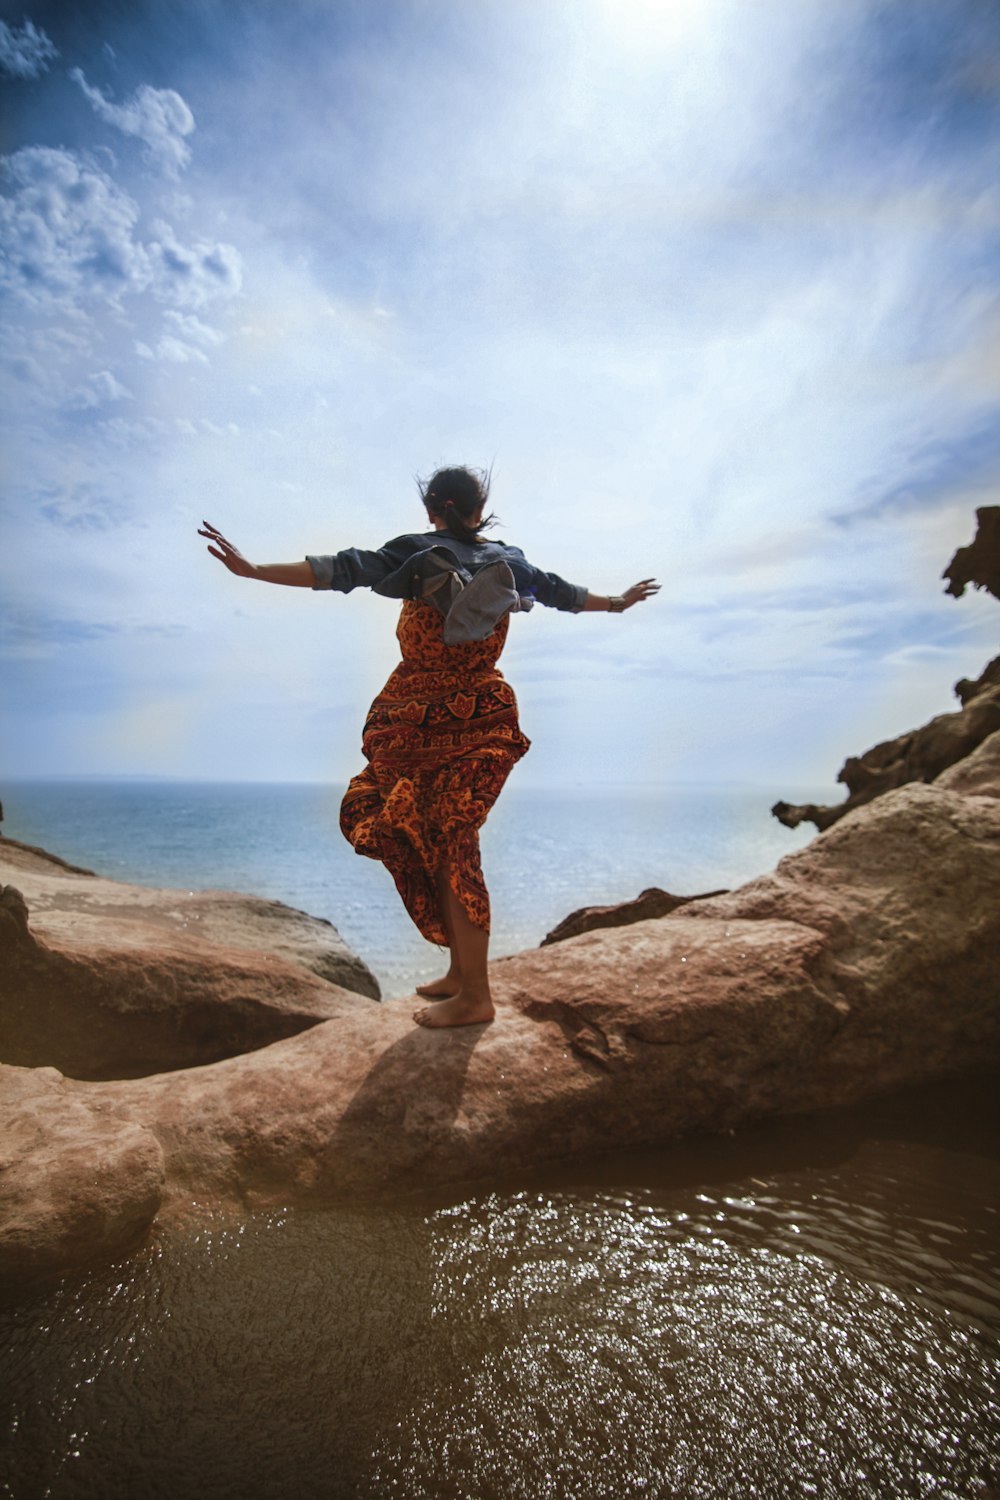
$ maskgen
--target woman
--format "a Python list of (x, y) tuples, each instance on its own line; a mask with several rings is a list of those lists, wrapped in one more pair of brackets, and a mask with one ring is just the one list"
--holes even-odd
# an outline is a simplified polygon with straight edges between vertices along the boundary
[(530, 746), (519, 728), (516, 699), (496, 666), (506, 638), (510, 613), (537, 603), (563, 610), (621, 612), (656, 593), (660, 585), (650, 578), (613, 597), (597, 595), (531, 565), (519, 549), (481, 536), (493, 517), (483, 518), (489, 490), (488, 476), (465, 468), (442, 469), (419, 488), (432, 530), (398, 537), (374, 552), (354, 548), (292, 564), (253, 565), (207, 521), (199, 533), (213, 543), (207, 550), (236, 575), (277, 584), (348, 592), (359, 585), (404, 601), (397, 630), (403, 658), (370, 708), (362, 741), (367, 767), (350, 782), (341, 810), (341, 829), (358, 853), (380, 860), (392, 874), (407, 911), (425, 938), (450, 950), (450, 965), (442, 978), (416, 991), (435, 1003), (415, 1013), (415, 1020), (428, 1028), (484, 1023), (494, 1018), (487, 967), (490, 909), (480, 864), (478, 832), (512, 768)]

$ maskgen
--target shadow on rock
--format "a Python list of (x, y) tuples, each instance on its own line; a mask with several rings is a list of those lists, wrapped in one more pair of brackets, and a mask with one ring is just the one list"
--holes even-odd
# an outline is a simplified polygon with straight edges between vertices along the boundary
[(398, 1179), (400, 1157), (415, 1169), (431, 1156), (440, 1157), (442, 1165), (455, 1155), (456, 1137), (462, 1134), (459, 1122), (470, 1061), (487, 1028), (479, 1026), (429, 1030), (418, 1026), (388, 1047), (376, 1059), (344, 1110), (331, 1146), (367, 1158), (374, 1183), (389, 1174)]

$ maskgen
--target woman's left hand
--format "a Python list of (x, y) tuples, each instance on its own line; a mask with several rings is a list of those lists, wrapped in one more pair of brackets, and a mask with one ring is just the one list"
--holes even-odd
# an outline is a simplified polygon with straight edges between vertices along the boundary
[(660, 585), (655, 579), (649, 578), (641, 581), (633, 585), (623, 593), (624, 606), (626, 609), (655, 595), (660, 589)]

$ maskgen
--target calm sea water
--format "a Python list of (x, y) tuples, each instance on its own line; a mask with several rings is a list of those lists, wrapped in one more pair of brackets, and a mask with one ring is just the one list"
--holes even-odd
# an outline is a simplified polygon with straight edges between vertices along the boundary
[[(265, 895), (329, 920), (376, 974), (387, 999), (403, 995), (440, 969), (441, 957), (413, 928), (383, 867), (355, 855), (338, 830), (338, 811), (343, 788), (324, 785), (162, 782), (9, 782), (0, 790), (5, 810), (4, 832), (110, 877), (130, 882), (195, 889), (220, 888)], [(782, 793), (764, 788), (681, 786), (546, 791), (519, 787), (507, 786), (482, 834), (483, 861), (493, 905), (493, 952), (496, 957), (536, 945), (556, 923), (577, 907), (625, 900), (652, 884), (682, 895), (741, 884), (809, 841), (811, 830), (788, 831), (771, 817), (769, 807)], [(821, 790), (800, 789), (801, 798), (825, 796)]]

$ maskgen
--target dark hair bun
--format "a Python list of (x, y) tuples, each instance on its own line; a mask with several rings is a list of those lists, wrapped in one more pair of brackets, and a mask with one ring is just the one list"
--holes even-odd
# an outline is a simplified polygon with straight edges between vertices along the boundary
[(490, 478), (488, 471), (476, 470), (464, 467), (437, 470), (428, 481), (418, 481), (421, 496), (430, 517), (444, 519), (448, 531), (458, 539), (472, 544), (481, 540), (480, 532), (494, 523), (494, 516), (482, 516), (489, 496)]

